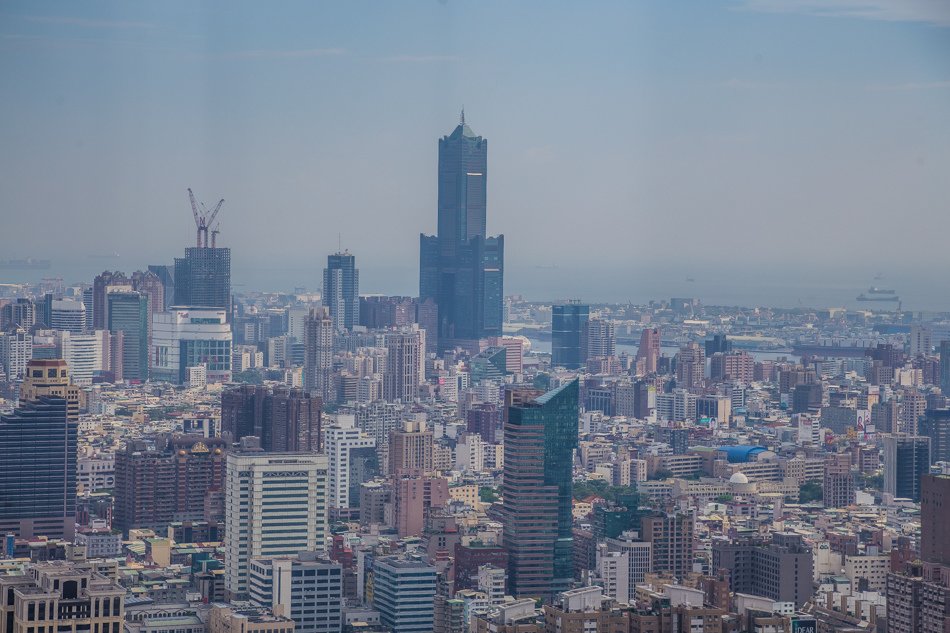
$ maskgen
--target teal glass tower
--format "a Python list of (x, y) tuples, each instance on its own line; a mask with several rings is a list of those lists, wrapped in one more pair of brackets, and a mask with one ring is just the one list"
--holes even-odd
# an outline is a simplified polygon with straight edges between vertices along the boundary
[(463, 111), (460, 123), (451, 134), (439, 140), (438, 184), (438, 232), (436, 236), (420, 235), (420, 300), (433, 299), (437, 307), (437, 326), (432, 334), (442, 350), (458, 343), (502, 334), (503, 300), (504, 236), (488, 237), (486, 226), (487, 172), (487, 140), (475, 134), (465, 122)]
[(513, 596), (538, 598), (549, 601), (558, 593), (570, 588), (573, 577), (572, 557), (573, 553), (572, 522), (573, 452), (578, 444), (579, 383), (575, 380), (534, 399), (510, 405), (504, 429), (504, 466), (503, 491), (504, 543), (509, 555), (509, 588)]

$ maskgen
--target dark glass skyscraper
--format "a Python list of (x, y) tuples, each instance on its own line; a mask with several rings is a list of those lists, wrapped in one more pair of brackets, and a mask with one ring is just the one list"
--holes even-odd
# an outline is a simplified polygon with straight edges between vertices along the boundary
[(510, 406), (504, 428), (504, 466), (503, 489), (504, 543), (509, 555), (509, 589), (515, 597), (539, 597), (549, 601), (556, 593), (569, 589), (573, 578), (572, 497), (573, 450), (577, 447), (577, 435), (579, 388), (578, 381), (574, 380), (535, 399)]
[(230, 249), (204, 246), (186, 248), (185, 258), (175, 258), (174, 279), (174, 306), (211, 307), (226, 309), (229, 322), (231, 318), (231, 280)]
[(475, 134), (465, 122), (463, 113), (460, 123), (452, 133), (439, 140), (438, 187), (438, 236), (420, 235), (420, 300), (433, 298), (438, 308), (437, 331), (429, 334), (437, 338), (442, 349), (452, 346), (457, 341), (471, 341), (502, 334), (503, 301), (504, 237), (487, 237), (486, 221), (487, 140)]
[(353, 326), (360, 323), (359, 312), (360, 305), (359, 298), (359, 272), (355, 265), (355, 257), (347, 251), (328, 256), (328, 264), (323, 276), (323, 303), (328, 310), (335, 327), (339, 330), (352, 330)]
[(72, 539), (75, 528), (77, 439), (77, 422), (68, 419), (66, 399), (42, 395), (37, 401), (24, 403), (10, 415), (0, 417), (0, 530), (3, 534), (14, 533), (25, 538), (44, 535), (53, 538)]
[(149, 347), (148, 338), (150, 314), (148, 296), (137, 292), (115, 292), (107, 294), (107, 327), (112, 332), (123, 332), (122, 360), (123, 368), (123, 376), (125, 380), (144, 380), (148, 379), (149, 359)]
[(578, 302), (572, 302), (552, 306), (552, 366), (577, 369), (585, 365), (587, 359), (588, 337), (589, 306)]

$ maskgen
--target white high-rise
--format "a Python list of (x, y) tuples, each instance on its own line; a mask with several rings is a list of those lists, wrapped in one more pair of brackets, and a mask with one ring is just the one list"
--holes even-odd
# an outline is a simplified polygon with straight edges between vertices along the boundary
[(27, 363), (32, 357), (32, 348), (33, 336), (29, 331), (23, 328), (17, 328), (5, 333), (0, 333), (0, 365), (8, 379), (15, 379), (24, 375)]
[(49, 327), (54, 330), (58, 330), (67, 331), (78, 334), (82, 333), (86, 327), (86, 307), (82, 302), (68, 299), (53, 299), (50, 308), (50, 320)]
[(326, 455), (310, 453), (267, 453), (251, 450), (240, 450), (227, 455), (225, 514), (226, 532), (225, 540), (226, 566), (225, 589), (230, 599), (245, 599), (248, 594), (249, 565), (252, 558), (292, 556), (302, 551), (324, 551), (326, 546), (328, 461)]
[(77, 334), (69, 330), (57, 331), (56, 340), (59, 356), (66, 361), (70, 369), (73, 383), (80, 386), (92, 385), (94, 374), (107, 368), (110, 349), (109, 331), (99, 330), (86, 334)]
[(336, 423), (325, 428), (325, 450), (327, 454), (329, 466), (329, 506), (333, 508), (350, 508), (350, 490), (352, 483), (350, 479), (351, 459), (350, 454), (353, 449), (366, 448), (376, 448), (375, 438), (364, 432), (356, 426), (355, 416), (351, 414), (336, 414)]

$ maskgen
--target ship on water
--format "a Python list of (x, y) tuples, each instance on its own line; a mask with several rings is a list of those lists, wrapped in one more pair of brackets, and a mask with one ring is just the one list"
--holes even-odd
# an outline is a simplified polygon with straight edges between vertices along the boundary
[(30, 257), (23, 259), (16, 259), (0, 260), (0, 270), (44, 270), (49, 269), (51, 265), (51, 261), (47, 259), (37, 259)]
[(870, 302), (899, 302), (900, 300), (896, 293), (896, 291), (892, 289), (885, 289), (874, 286), (871, 286), (866, 292), (861, 294), (857, 297), (857, 301)]

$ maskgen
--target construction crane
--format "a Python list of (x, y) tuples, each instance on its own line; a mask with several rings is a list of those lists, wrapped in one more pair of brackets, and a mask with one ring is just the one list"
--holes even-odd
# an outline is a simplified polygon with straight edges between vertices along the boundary
[[(196, 226), (197, 232), (196, 246), (200, 248), (203, 246), (208, 247), (209, 228), (211, 227), (224, 202), (224, 198), (218, 202), (213, 211), (209, 212), (205, 206), (197, 201), (191, 188), (187, 188)], [(214, 247), (215, 235), (218, 231), (216, 228), (212, 233), (211, 247)]]

